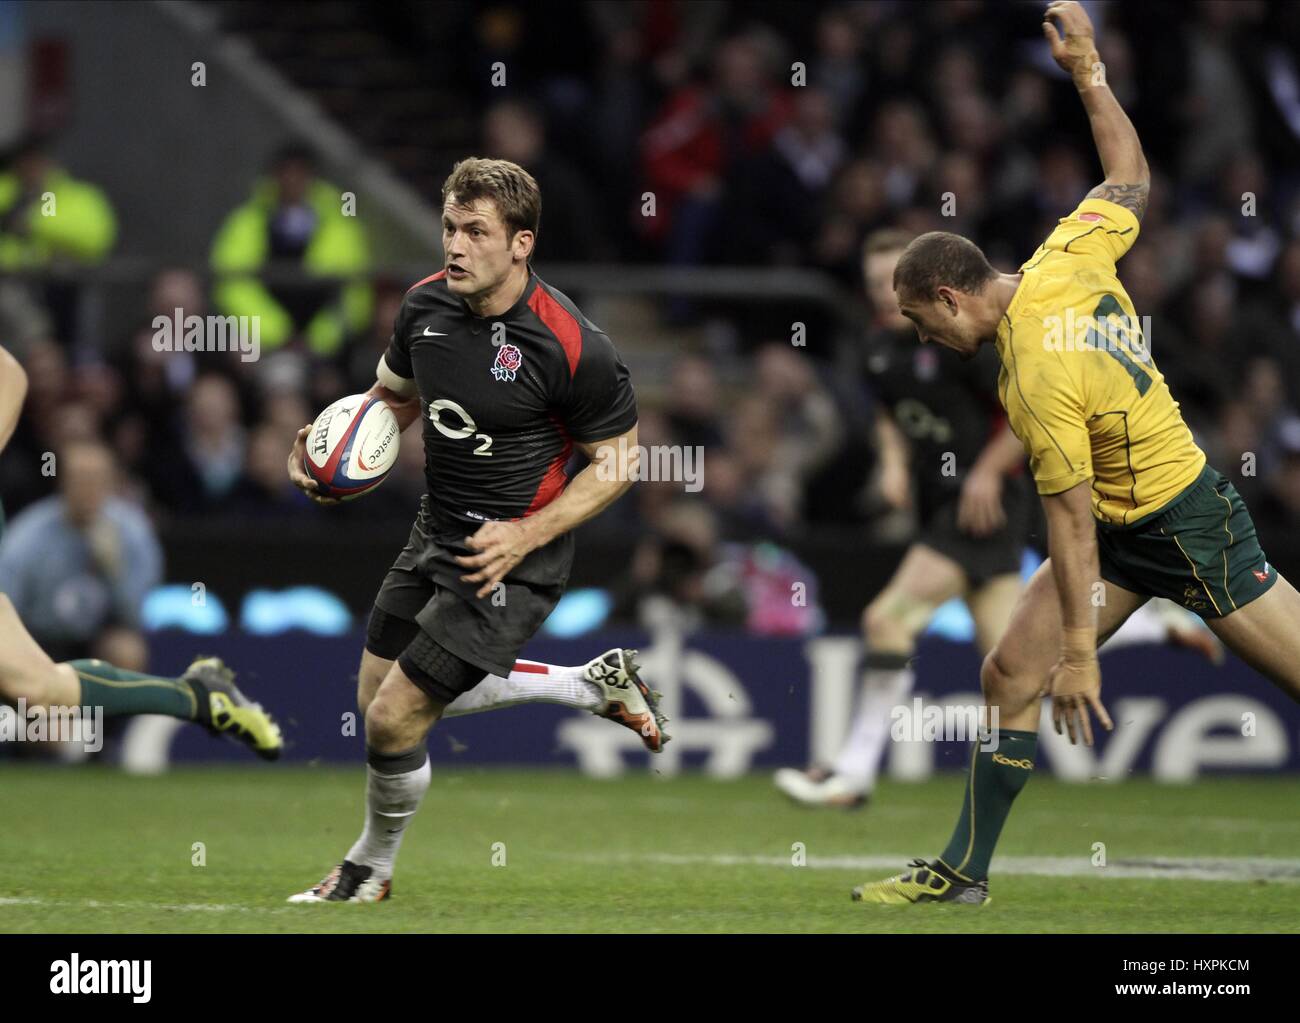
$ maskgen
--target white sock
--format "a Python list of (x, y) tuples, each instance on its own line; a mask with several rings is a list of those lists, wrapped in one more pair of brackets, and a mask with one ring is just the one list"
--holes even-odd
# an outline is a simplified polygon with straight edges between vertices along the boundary
[(870, 792), (874, 787), (886, 746), (889, 740), (893, 709), (905, 700), (914, 685), (915, 675), (910, 666), (896, 667), (868, 667), (864, 674), (862, 693), (853, 723), (834, 765), (835, 773), (862, 786), (861, 791)]
[(585, 666), (557, 666), (528, 661), (516, 661), (514, 668), (507, 677), (488, 675), (472, 689), (460, 695), (444, 708), (442, 717), (448, 718), (532, 702), (552, 703), (590, 711), (599, 711), (605, 705), (601, 689), (584, 678)]
[(392, 877), (394, 863), (405, 829), (412, 819), (431, 780), (431, 768), (427, 755), (419, 768), (396, 774), (383, 774), (368, 764), (367, 807), (365, 826), (361, 836), (348, 852), (346, 859), (354, 863), (372, 866), (374, 879), (386, 880)]

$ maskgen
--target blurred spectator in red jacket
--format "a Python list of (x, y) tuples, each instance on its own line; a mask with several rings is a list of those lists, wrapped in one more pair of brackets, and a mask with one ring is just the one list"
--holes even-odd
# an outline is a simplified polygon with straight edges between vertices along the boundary
[(753, 32), (728, 38), (718, 49), (708, 83), (690, 83), (673, 92), (642, 138), (645, 181), (655, 196), (655, 214), (644, 219), (644, 233), (662, 245), (669, 263), (695, 266), (710, 257), (707, 246), (718, 218), (727, 177), (739, 159), (765, 151), (789, 117), (792, 105), (788, 92), (779, 86), (764, 36)]

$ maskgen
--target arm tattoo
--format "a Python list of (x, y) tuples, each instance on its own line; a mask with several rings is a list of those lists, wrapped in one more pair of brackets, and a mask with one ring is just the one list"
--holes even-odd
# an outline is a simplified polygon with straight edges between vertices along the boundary
[(1085, 198), (1106, 200), (1127, 208), (1133, 212), (1140, 222), (1146, 209), (1149, 190), (1149, 183), (1129, 184), (1114, 184), (1105, 182), (1090, 191)]

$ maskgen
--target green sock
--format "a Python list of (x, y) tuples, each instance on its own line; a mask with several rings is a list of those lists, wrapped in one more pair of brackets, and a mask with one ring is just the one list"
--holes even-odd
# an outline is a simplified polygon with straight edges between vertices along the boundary
[(949, 844), (940, 857), (941, 863), (960, 878), (972, 881), (985, 880), (996, 843), (1014, 800), (1028, 780), (1034, 766), (1037, 744), (1037, 732), (1000, 729), (998, 733), (998, 748), (995, 752), (982, 751), (978, 742), (974, 746), (961, 814)]
[(81, 682), (81, 704), (102, 707), (105, 718), (143, 714), (159, 714), (194, 721), (197, 715), (197, 699), (193, 688), (185, 681), (128, 671), (101, 660), (88, 659), (66, 662), (73, 668)]

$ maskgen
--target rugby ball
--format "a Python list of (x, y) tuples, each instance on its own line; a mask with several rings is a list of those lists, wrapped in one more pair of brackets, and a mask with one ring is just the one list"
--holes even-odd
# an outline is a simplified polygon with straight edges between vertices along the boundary
[(400, 430), (396, 418), (382, 399), (361, 394), (340, 398), (321, 412), (314, 422), (306, 443), (304, 470), (318, 485), (320, 495), (346, 501), (357, 497), (375, 488), (384, 480), (396, 461), (400, 443)]

